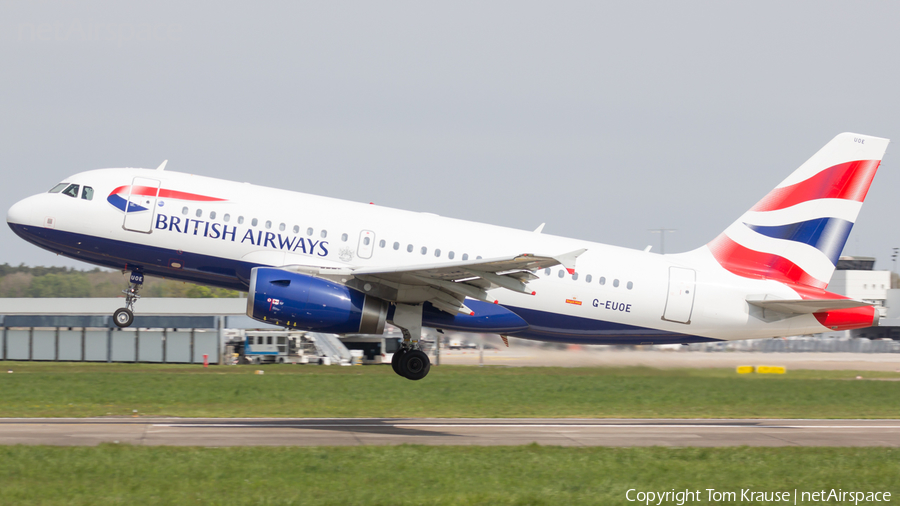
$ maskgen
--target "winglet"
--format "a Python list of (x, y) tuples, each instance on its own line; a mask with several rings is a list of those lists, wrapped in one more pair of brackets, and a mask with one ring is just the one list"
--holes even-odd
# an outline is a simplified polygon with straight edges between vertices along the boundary
[(158, 166), (156, 170), (159, 171), (163, 171), (165, 168), (167, 164), (168, 160), (166, 159)]
[(584, 253), (588, 249), (582, 249), (576, 250), (565, 254), (552, 257), (557, 261), (566, 269), (569, 274), (574, 274), (575, 270), (575, 265), (577, 257)]

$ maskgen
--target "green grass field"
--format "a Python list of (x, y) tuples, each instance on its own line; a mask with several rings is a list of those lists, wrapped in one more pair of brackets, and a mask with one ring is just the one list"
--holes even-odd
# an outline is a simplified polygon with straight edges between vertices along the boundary
[(531, 446), (507, 447), (427, 447), (421, 446), (326, 448), (183, 448), (104, 445), (97, 447), (0, 447), (0, 505), (198, 504), (275, 505), (287, 504), (374, 505), (428, 504), (433, 505), (590, 505), (627, 504), (625, 492), (632, 487), (640, 491), (701, 490), (703, 500), (686, 504), (709, 504), (707, 488), (723, 491), (805, 491), (838, 488), (848, 491), (890, 491), (894, 503), (900, 493), (900, 450), (873, 448), (568, 448)]
[[(0, 417), (48, 417), (129, 416), (137, 409), (140, 416), (227, 417), (663, 417), (788, 418), (900, 418), (900, 387), (899, 374), (844, 371), (790, 371), (785, 375), (737, 375), (733, 370), (711, 369), (663, 370), (644, 368), (526, 368), (447, 366), (434, 367), (427, 378), (416, 383), (396, 376), (388, 366), (329, 367), (285, 365), (273, 366), (219, 366), (206, 369), (192, 365), (101, 364), (32, 362), (1, 362), (0, 367)], [(854, 380), (858, 374), (872, 380)], [(265, 371), (264, 375), (253, 374), (258, 368)]]

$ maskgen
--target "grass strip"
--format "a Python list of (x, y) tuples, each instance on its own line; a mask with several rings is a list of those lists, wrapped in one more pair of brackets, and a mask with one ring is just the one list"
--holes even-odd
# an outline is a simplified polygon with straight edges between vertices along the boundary
[[(0, 374), (0, 417), (54, 417), (131, 416), (135, 409), (140, 416), (225, 417), (542, 417), (739, 418), (900, 418), (900, 380), (900, 374), (844, 371), (791, 371), (785, 375), (737, 375), (733, 370), (715, 369), (584, 368), (556, 368), (435, 366), (427, 378), (416, 383), (396, 376), (388, 366), (354, 367), (295, 366), (222, 366), (205, 369), (195, 365), (117, 364), (1, 362), (0, 371), (12, 370), (13, 374)], [(854, 380), (858, 374), (873, 380)]]
[(900, 450), (872, 448), (573, 448), (530, 446), (508, 447), (438, 447), (414, 446), (326, 448), (202, 448), (136, 447), (104, 444), (98, 447), (0, 447), (0, 504), (83, 505), (127, 504), (316, 505), (568, 505), (627, 504), (626, 491), (700, 491), (701, 499), (686, 504), (735, 504), (741, 501), (708, 501), (708, 489), (741, 494), (741, 490), (802, 492), (836, 489), (847, 491), (890, 491), (894, 501), (900, 492)]

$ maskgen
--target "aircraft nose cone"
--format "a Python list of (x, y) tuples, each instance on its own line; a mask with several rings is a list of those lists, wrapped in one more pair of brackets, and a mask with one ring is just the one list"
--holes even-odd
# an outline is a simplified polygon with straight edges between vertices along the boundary
[(35, 216), (37, 216), (34, 197), (29, 197), (18, 202), (11, 206), (7, 213), (7, 220), (8, 224), (11, 228), (15, 228), (14, 225), (39, 225), (34, 221), (40, 218)]

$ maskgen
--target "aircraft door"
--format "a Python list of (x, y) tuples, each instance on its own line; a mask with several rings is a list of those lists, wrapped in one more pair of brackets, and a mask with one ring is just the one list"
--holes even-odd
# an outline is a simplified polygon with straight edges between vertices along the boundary
[(156, 202), (159, 190), (160, 181), (139, 177), (135, 177), (129, 190), (126, 202), (123, 229), (145, 233), (150, 233), (152, 230), (153, 219), (155, 214)]
[(373, 231), (363, 230), (360, 234), (357, 255), (358, 258), (367, 259), (371, 258), (374, 250), (375, 242), (375, 235)]
[(694, 300), (696, 274), (694, 270), (685, 268), (675, 267), (670, 267), (669, 272), (669, 279), (667, 297), (664, 314), (661, 319), (673, 322), (686, 324), (690, 324)]

